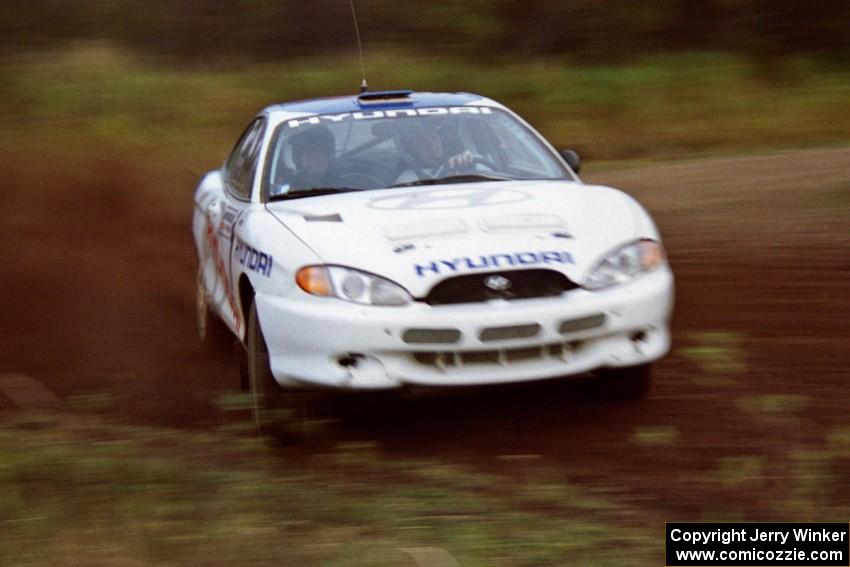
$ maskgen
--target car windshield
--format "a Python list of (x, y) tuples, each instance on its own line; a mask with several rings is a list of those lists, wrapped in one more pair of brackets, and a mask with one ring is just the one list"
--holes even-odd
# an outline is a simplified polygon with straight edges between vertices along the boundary
[(545, 179), (550, 180), (573, 180), (572, 175), (535, 133), (507, 112), (495, 108), (474, 106), (406, 108), (308, 116), (286, 120), (275, 131), (269, 150), (266, 171), (266, 184), (270, 200), (352, 191), (407, 186), (491, 181)]

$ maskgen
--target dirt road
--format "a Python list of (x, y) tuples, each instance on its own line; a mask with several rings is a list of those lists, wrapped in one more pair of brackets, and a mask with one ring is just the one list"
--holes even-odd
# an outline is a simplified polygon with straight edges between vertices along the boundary
[[(524, 387), (413, 403), (405, 414), (376, 423), (354, 422), (339, 438), (373, 440), (389, 452), (442, 458), (521, 476), (524, 467), (549, 467), (566, 477), (654, 508), (669, 518), (695, 519), (736, 510), (747, 518), (780, 518), (799, 492), (814, 507), (819, 499), (850, 503), (849, 461), (818, 458), (821, 447), (850, 441), (846, 411), (850, 389), (850, 150), (834, 149), (604, 171), (588, 170), (584, 181), (612, 184), (634, 195), (650, 209), (660, 226), (677, 279), (674, 352), (657, 366), (656, 388), (647, 400), (635, 403), (595, 401), (582, 385), (560, 384)], [(73, 407), (96, 406), (135, 422), (190, 427), (215, 427), (237, 419), (212, 401), (238, 386), (235, 357), (228, 353), (213, 357), (201, 351), (195, 335), (193, 303), (194, 252), (190, 233), (192, 179), (112, 161), (50, 165), (5, 155), (6, 183), (0, 199), (0, 292), (0, 372), (22, 372), (36, 377)], [(800, 469), (811, 472), (815, 493), (800, 485)]]

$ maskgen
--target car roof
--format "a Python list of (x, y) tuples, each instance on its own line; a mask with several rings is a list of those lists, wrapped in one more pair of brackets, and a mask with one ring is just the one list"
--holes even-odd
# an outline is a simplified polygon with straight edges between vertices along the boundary
[(270, 114), (278, 112), (289, 112), (313, 114), (340, 113), (393, 108), (412, 108), (442, 106), (464, 105), (474, 101), (489, 100), (485, 97), (470, 93), (440, 93), (401, 90), (397, 91), (388, 91), (368, 92), (357, 95), (309, 99), (277, 104), (268, 107), (264, 111)]

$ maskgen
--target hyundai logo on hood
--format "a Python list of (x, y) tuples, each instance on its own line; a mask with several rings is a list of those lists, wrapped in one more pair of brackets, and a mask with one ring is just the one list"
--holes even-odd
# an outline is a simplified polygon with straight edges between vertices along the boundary
[(484, 285), (488, 288), (494, 291), (507, 291), (512, 286), (512, 282), (507, 278), (503, 276), (499, 275), (493, 275), (485, 278), (484, 281)]

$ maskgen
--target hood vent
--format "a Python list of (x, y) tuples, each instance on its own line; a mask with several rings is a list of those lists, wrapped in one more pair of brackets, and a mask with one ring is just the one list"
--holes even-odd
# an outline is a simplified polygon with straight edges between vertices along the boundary
[(564, 221), (559, 215), (553, 214), (521, 213), (510, 214), (484, 217), (480, 226), (487, 232), (507, 231), (521, 229), (556, 229), (565, 227)]
[(306, 222), (343, 222), (341, 217), (337, 212), (332, 214), (320, 215), (311, 215), (305, 214), (303, 217)]
[(387, 90), (389, 91), (365, 92), (357, 96), (358, 102), (361, 106), (367, 105), (384, 104), (397, 104), (402, 103), (411, 104), (410, 96), (414, 92), (411, 90)]
[(446, 219), (437, 219), (431, 220), (426, 223), (410, 223), (403, 225), (392, 226), (385, 229), (385, 235), (389, 241), (407, 241), (426, 238), (465, 234), (470, 231), (467, 225), (461, 218), (450, 218)]

